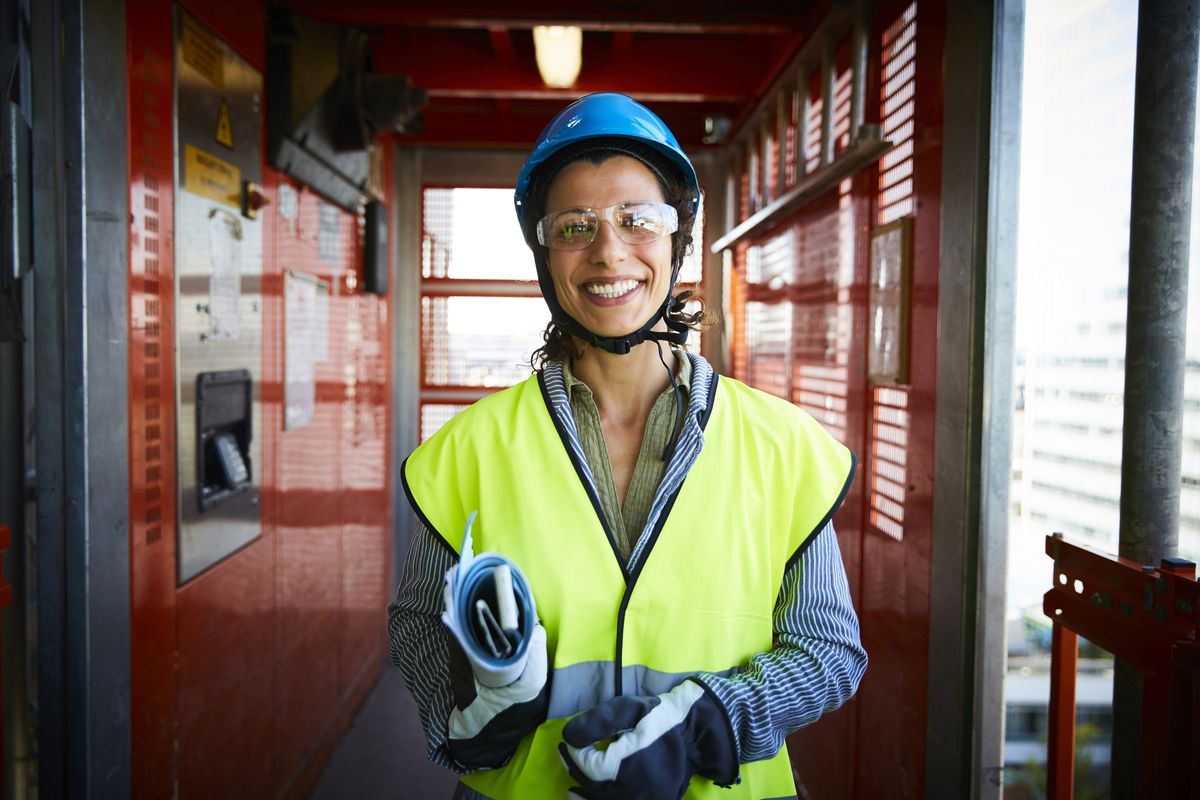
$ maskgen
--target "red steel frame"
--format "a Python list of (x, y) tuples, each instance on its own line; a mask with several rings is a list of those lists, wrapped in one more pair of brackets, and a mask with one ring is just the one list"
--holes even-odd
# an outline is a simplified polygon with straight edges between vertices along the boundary
[(1200, 645), (1196, 642), (1200, 619), (1195, 563), (1179, 559), (1164, 559), (1159, 566), (1144, 565), (1066, 540), (1060, 533), (1046, 536), (1046, 551), (1054, 560), (1054, 585), (1044, 596), (1043, 610), (1053, 622), (1047, 784), (1048, 799), (1067, 800), (1073, 791), (1077, 638), (1081, 635), (1144, 673), (1139, 798), (1200, 798), (1200, 737), (1196, 728), (1200, 720)]

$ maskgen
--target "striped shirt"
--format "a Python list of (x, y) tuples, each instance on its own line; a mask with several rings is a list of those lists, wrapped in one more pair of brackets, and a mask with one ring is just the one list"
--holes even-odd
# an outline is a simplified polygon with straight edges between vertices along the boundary
[[(785, 574), (774, 610), (775, 647), (753, 657), (735, 673), (724, 677), (703, 673), (698, 676), (722, 702), (730, 718), (741, 763), (774, 757), (787, 735), (842, 705), (856, 690), (867, 663), (834, 530), (831, 523), (807, 541), (805, 548)], [(469, 771), (450, 757), (446, 749), (447, 723), (453, 702), (448, 669), (447, 634), (441, 623), (444, 576), (457, 560), (438, 537), (418, 523), (394, 600), (388, 608), (391, 661), (400, 667), (415, 699), (426, 735), (429, 760), (464, 774)], [(625, 566), (627, 574), (637, 565), (658, 519), (672, 494), (679, 488), (703, 447), (704, 438), (700, 423), (715, 375), (707, 361), (695, 354), (688, 354), (692, 367), (691, 390), (679, 441), (656, 493), (642, 531)], [(561, 364), (549, 363), (543, 368), (552, 412), (567, 435), (567, 444), (593, 492), (596, 486), (575, 426)]]

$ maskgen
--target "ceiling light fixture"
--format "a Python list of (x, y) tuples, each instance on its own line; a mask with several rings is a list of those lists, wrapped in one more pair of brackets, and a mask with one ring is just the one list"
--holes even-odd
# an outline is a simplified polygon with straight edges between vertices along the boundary
[(537, 66), (543, 81), (550, 88), (570, 88), (575, 82), (581, 69), (582, 29), (576, 26), (534, 26), (533, 33)]

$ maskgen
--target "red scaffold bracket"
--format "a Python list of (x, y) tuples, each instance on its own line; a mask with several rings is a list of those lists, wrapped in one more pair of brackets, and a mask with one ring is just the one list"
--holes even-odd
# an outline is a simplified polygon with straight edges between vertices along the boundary
[[(2, 553), (7, 550), (11, 542), (11, 531), (7, 525), (0, 524), (0, 611), (9, 606), (12, 600), (12, 585), (4, 579), (2, 570), (3, 562)], [(3, 744), (3, 731), (0, 729), (0, 762), (2, 762)], [(2, 633), (0, 633), (0, 664), (3, 660), (3, 648)], [(0, 691), (0, 718), (3, 718), (3, 693)], [(3, 685), (3, 674), (0, 670), (0, 690)], [(1, 763), (0, 767), (7, 767)], [(4, 618), (0, 614), (0, 619)]]
[(1200, 740), (1195, 729), (1200, 719), (1200, 652), (1197, 648), (1197, 630), (1200, 624), (1195, 563), (1182, 559), (1163, 559), (1160, 565), (1144, 565), (1065, 539), (1060, 533), (1046, 537), (1046, 551), (1054, 560), (1054, 586), (1044, 595), (1043, 612), (1053, 621), (1047, 795), (1052, 800), (1066, 800), (1072, 796), (1077, 636), (1082, 636), (1143, 672), (1142, 743), (1140, 797), (1200, 797), (1200, 773), (1193, 782), (1192, 770), (1200, 770)]

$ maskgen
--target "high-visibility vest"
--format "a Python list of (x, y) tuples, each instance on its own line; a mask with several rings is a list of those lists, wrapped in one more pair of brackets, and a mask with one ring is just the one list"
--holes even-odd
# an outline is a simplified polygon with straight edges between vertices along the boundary
[[(562, 797), (573, 783), (556, 752), (563, 726), (570, 717), (616, 695), (660, 694), (700, 671), (727, 676), (773, 645), (773, 611), (785, 571), (809, 538), (824, 527), (846, 494), (854, 468), (853, 455), (807, 414), (789, 403), (729, 379), (714, 376), (702, 450), (629, 574), (623, 569), (597, 497), (584, 488), (582, 465), (575, 463), (552, 415), (540, 373), (461, 412), (408, 457), (402, 469), (406, 492), (422, 521), (459, 553), (468, 514), (479, 511), (472, 533), (474, 552), (498, 552), (514, 560), (528, 578), (547, 637), (550, 670), (550, 718), (522, 740), (508, 764), (462, 777), (464, 784), (495, 800)], [(776, 798), (796, 796), (786, 746), (773, 758), (741, 764), (741, 782), (728, 790), (693, 776), (686, 798)]]

